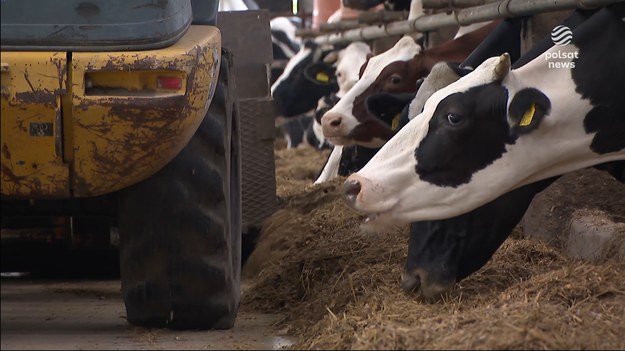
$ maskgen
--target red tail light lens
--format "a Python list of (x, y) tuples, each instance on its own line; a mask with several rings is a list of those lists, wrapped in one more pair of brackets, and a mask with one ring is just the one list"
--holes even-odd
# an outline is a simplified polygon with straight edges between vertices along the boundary
[(158, 76), (157, 79), (157, 84), (158, 88), (172, 90), (180, 90), (182, 86), (182, 78), (178, 77), (174, 77)]

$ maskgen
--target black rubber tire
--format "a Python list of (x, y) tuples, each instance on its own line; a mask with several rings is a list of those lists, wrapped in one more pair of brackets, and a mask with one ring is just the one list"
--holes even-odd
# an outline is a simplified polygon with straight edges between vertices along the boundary
[(240, 300), (241, 241), (241, 193), (239, 125), (230, 54), (223, 50), (218, 84), (207, 114), (192, 139), (175, 159), (152, 177), (121, 192), (118, 215), (120, 239), (120, 262), (122, 286), (128, 323), (149, 327), (165, 327), (175, 329), (230, 329), (234, 324)]

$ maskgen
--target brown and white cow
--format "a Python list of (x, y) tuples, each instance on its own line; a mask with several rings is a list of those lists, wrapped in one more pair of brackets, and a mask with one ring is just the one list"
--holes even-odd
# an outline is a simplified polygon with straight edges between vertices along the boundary
[(356, 144), (368, 147), (380, 147), (395, 134), (391, 127), (368, 113), (365, 102), (371, 95), (383, 92), (394, 93), (415, 93), (417, 88), (416, 81), (426, 76), (437, 62), (443, 61), (461, 63), (501, 21), (495, 21), (461, 37), (444, 43), (434, 48), (423, 50), (411, 37), (404, 37), (398, 41), (394, 47), (383, 53), (370, 58), (360, 69), (360, 79), (341, 100), (329, 111), (322, 118), (323, 133), (330, 142), (336, 145), (345, 145)]

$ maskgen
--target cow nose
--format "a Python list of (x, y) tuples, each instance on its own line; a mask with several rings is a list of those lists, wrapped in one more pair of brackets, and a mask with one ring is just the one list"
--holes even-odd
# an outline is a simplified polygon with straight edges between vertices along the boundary
[(411, 272), (404, 270), (401, 275), (401, 286), (403, 291), (409, 294), (418, 291), (421, 285), (421, 278), (419, 274), (415, 271)]
[(343, 192), (346, 199), (349, 203), (353, 204), (361, 190), (361, 183), (357, 180), (351, 179), (353, 180), (348, 180), (344, 182), (343, 187)]
[(336, 113), (328, 112), (321, 118), (322, 128), (324, 135), (328, 137), (340, 136), (340, 132), (342, 125), (343, 119), (342, 115)]

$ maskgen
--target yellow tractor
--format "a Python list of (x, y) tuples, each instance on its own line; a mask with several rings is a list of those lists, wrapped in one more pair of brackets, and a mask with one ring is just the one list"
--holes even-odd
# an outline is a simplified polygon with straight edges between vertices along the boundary
[[(50, 245), (60, 242), (76, 247), (95, 247), (118, 242), (122, 289), (129, 322), (135, 325), (183, 329), (232, 328), (240, 300), (242, 214), (240, 117), (234, 75), (233, 55), (222, 46), (222, 34), (217, 25), (218, 0), (93, 0), (87, 1), (7, 0), (1, 1), (1, 116), (2, 270), (10, 270), (17, 259), (43, 260), (36, 255), (29, 255), (25, 241), (38, 241)], [(252, 33), (243, 28), (235, 35), (261, 35), (263, 31)], [(261, 24), (270, 37), (267, 17)]]

